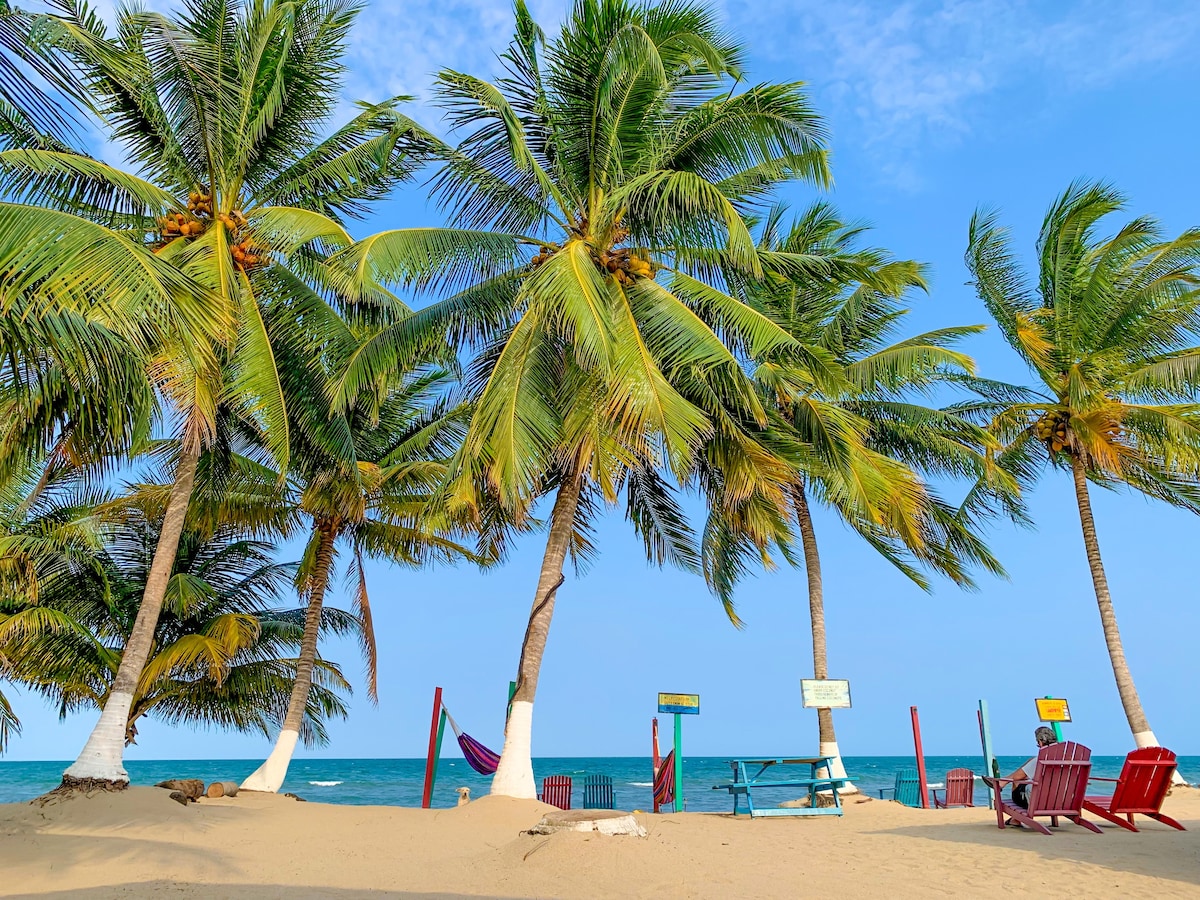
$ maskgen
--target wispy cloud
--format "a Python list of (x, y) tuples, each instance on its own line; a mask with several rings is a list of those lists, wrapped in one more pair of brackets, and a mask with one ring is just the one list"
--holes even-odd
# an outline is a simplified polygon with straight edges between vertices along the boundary
[(785, 3), (726, 0), (731, 21), (761, 52), (777, 59), (795, 60), (803, 75), (858, 118), (870, 138), (890, 144), (924, 141), (933, 132), (952, 135), (970, 131), (976, 121), (979, 99), (1032, 77), (1043, 79), (1043, 96), (1104, 87), (1135, 70), (1183, 59), (1200, 35), (1200, 6), (1092, 0), (1049, 4), (1022, 0), (912, 0), (900, 4), (861, 0), (839, 3), (815, 2)]
[[(513, 34), (513, 6), (508, 0), (424, 0), (402, 3), (376, 1), (364, 9), (352, 36), (349, 59), (351, 70), (346, 90), (350, 96), (373, 100), (403, 94), (427, 99), (436, 71), (448, 68), (489, 77), (499, 73), (497, 57), (507, 46)], [(528, 5), (533, 15), (548, 31), (562, 19), (568, 4), (563, 0), (532, 0)]]

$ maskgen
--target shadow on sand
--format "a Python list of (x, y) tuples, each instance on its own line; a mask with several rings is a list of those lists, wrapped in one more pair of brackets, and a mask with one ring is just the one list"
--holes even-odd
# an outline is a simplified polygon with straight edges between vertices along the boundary
[(484, 897), (507, 900), (497, 894), (473, 895), (454, 893), (432, 893), (383, 890), (344, 889), (335, 887), (268, 884), (200, 884), (158, 880), (64, 890), (50, 890), (34, 893), (4, 894), (14, 900), (104, 900), (108, 898), (150, 897), (195, 898), (203, 897), (207, 900), (356, 900), (361, 897), (365, 900), (479, 900)]
[(1188, 821), (1183, 823), (1190, 831), (1181, 832), (1147, 819), (1138, 821), (1139, 833), (1133, 833), (1089, 816), (1105, 833), (1097, 835), (1060, 817), (1058, 828), (1051, 827), (1052, 834), (1048, 836), (1025, 829), (997, 827), (994, 814), (985, 809), (989, 817), (979, 824), (962, 822), (903, 826), (874, 832), (963, 845), (986, 845), (1036, 853), (1044, 859), (1098, 866), (1116, 872), (1169, 880), (1191, 885), (1200, 885), (1200, 829), (1200, 822)]

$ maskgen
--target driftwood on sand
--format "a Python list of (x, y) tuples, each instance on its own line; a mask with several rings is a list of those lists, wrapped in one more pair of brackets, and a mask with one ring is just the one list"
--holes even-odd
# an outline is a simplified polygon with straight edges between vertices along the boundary
[(207, 791), (207, 797), (212, 799), (224, 797), (236, 797), (238, 790), (238, 783), (229, 781), (223, 781), (221, 782), (214, 782), (209, 785)]
[(180, 792), (189, 800), (196, 800), (205, 794), (205, 786), (202, 779), (171, 779), (157, 783), (155, 787), (163, 788), (175, 792)]

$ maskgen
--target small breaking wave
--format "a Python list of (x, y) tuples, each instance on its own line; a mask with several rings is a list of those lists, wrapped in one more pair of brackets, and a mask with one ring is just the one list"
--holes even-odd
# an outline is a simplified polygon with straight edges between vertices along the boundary
[(626, 784), (631, 786), (644, 787), (652, 787), (654, 782), (631, 782)]
[(343, 781), (310, 781), (308, 785), (327, 787), (340, 785), (344, 783)]

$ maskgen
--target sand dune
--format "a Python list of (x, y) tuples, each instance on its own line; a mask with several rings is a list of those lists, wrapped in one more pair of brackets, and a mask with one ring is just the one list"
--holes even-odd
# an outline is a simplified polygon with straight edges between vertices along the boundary
[(1051, 838), (1013, 829), (999, 831), (989, 810), (922, 811), (878, 801), (851, 803), (844, 818), (748, 821), (710, 813), (638, 817), (650, 833), (646, 839), (567, 833), (539, 837), (523, 834), (548, 808), (538, 803), (487, 797), (455, 810), (429, 811), (402, 808), (334, 806), (252, 793), (180, 807), (161, 789), (135, 788), (123, 793), (0, 806), (0, 895), (48, 898), (158, 897), (253, 898), (553, 898), (1034, 897), (1200, 897), (1200, 791), (1181, 789), (1168, 799), (1166, 809), (1192, 830), (1183, 834), (1149, 822), (1139, 835), (1108, 827), (1098, 836), (1066, 823)]

